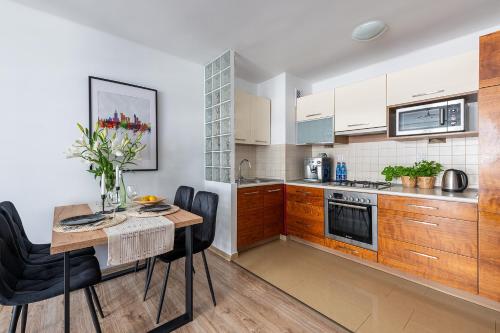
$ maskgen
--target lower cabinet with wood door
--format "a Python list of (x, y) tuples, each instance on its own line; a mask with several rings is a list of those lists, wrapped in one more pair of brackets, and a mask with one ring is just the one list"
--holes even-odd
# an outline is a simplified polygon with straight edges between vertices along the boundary
[(479, 294), (494, 300), (500, 302), (500, 215), (488, 212), (480, 212), (479, 215), (480, 222), (479, 229)]
[(477, 204), (385, 195), (378, 195), (378, 202), (379, 249), (378, 254), (379, 263), (456, 288), (462, 289), (474, 293), (478, 293), (478, 285), (477, 281), (478, 271), (477, 259), (478, 255)]
[(286, 230), (288, 235), (294, 236), (316, 244), (325, 245), (324, 228), (324, 205), (323, 189), (319, 188), (309, 187), (290, 185), (286, 185)]
[(242, 188), (238, 189), (237, 196), (237, 246), (239, 251), (250, 247), (263, 241), (280, 235), (283, 231), (283, 210), (284, 184), (260, 186)]

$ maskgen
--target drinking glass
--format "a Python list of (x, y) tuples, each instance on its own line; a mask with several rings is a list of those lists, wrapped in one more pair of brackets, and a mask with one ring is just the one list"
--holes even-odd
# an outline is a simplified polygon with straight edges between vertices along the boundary
[(131, 200), (135, 199), (138, 195), (138, 191), (136, 186), (134, 185), (128, 185), (126, 188), (127, 195), (130, 200)]
[(107, 202), (109, 207), (113, 210), (113, 214), (114, 214), (121, 203), (121, 199), (119, 193), (115, 191), (109, 191), (107, 194)]

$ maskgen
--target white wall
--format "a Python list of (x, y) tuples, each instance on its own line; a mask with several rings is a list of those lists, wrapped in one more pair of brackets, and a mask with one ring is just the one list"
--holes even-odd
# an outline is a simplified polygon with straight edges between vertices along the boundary
[(377, 76), (426, 63), (431, 61), (465, 53), (479, 48), (479, 36), (500, 30), (500, 24), (493, 27), (476, 32), (429, 47), (417, 50), (408, 54), (394, 58), (365, 67), (359, 69), (348, 73), (317, 82), (312, 84), (312, 92), (314, 93), (323, 91), (347, 84), (372, 78)]
[(50, 242), (53, 206), (98, 200), (98, 184), (86, 170), (85, 166), (76, 160), (66, 160), (63, 153), (79, 135), (75, 123), (88, 124), (88, 76), (92, 75), (136, 84), (158, 89), (159, 171), (125, 175), (127, 184), (136, 184), (143, 193), (154, 193), (172, 198), (179, 184), (191, 185), (200, 190), (204, 186), (203, 177), (203, 67), (146, 47), (7, 1), (0, 1), (0, 92), (2, 104), (1, 110), (0, 153), (0, 200), (12, 200), (19, 209), (29, 237), (36, 242)]
[(285, 121), (286, 117), (286, 73), (282, 73), (268, 80), (258, 84), (258, 95), (267, 98), (271, 100), (271, 145), (286, 143), (286, 125)]
[(257, 95), (258, 93), (258, 85), (247, 81), (243, 79), (236, 77), (235, 78), (235, 86), (236, 90), (242, 90), (248, 93), (253, 95)]

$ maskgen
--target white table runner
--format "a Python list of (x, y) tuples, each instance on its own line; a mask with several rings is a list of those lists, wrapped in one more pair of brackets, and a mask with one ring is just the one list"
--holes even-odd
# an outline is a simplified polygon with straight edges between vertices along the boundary
[[(148, 258), (168, 252), (173, 249), (174, 241), (175, 227), (174, 223), (164, 216), (156, 217), (138, 218), (129, 216), (126, 221), (118, 225), (108, 228), (103, 228), (108, 238), (108, 265), (120, 265)], [(97, 209), (91, 206), (92, 210)]]

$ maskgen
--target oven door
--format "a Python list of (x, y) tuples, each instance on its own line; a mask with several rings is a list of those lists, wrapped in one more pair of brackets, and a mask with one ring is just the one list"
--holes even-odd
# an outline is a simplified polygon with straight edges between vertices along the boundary
[(377, 207), (373, 205), (349, 202), (342, 200), (330, 199), (326, 201), (328, 214), (327, 217), (327, 236), (337, 240), (343, 242), (358, 246), (375, 251), (377, 251)]
[(396, 136), (397, 136), (436, 133), (447, 132), (447, 127), (446, 117), (448, 112), (447, 107), (447, 102), (440, 102), (438, 103), (402, 108), (396, 110)]

